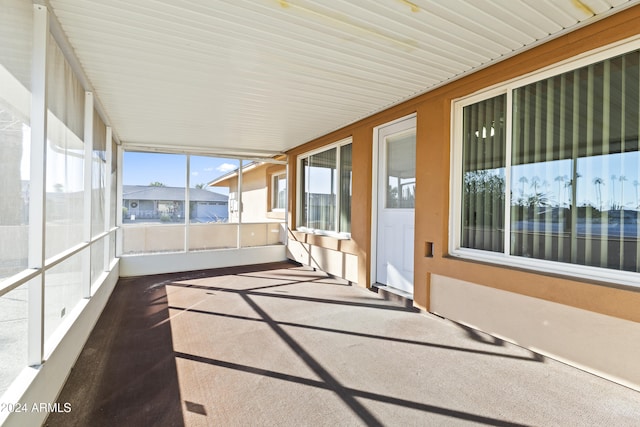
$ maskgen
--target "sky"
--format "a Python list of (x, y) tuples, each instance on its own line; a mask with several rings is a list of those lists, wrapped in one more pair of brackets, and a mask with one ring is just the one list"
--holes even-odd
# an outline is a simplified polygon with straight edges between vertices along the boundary
[[(186, 155), (152, 153), (124, 152), (123, 185), (148, 185), (153, 182), (160, 182), (167, 186), (174, 187), (185, 187), (186, 179)], [(235, 159), (199, 156), (192, 156), (190, 158), (190, 187), (194, 187), (198, 184), (205, 184), (229, 172), (238, 169), (239, 161)], [(228, 194), (224, 187), (208, 188), (208, 190), (223, 194)]]

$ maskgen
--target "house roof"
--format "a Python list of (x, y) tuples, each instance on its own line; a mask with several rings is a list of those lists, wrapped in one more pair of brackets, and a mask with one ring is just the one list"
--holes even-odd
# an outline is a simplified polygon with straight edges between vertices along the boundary
[(307, 0), (251, 1), (135, 0), (48, 0), (57, 19), (52, 19), (52, 30), (74, 51), (84, 71), (82, 79), (124, 147), (160, 150), (166, 148), (265, 157), (287, 150), (559, 36), (637, 4), (640, 0), (487, 0), (477, 1), (455, 0), (361, 0), (312, 2)]
[[(185, 189), (181, 187), (140, 186), (139, 185), (123, 185), (123, 199), (128, 200), (159, 200), (163, 201), (184, 200), (185, 196)], [(228, 196), (214, 192), (208, 191), (203, 189), (191, 188), (189, 192), (190, 201), (201, 202), (228, 202)]]

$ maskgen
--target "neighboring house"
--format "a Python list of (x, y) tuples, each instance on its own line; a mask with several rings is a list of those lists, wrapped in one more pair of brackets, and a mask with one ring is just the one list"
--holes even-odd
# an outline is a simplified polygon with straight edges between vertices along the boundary
[[(123, 214), (125, 222), (145, 220), (151, 221), (158, 220), (166, 222), (182, 221), (185, 215), (185, 187), (143, 186), (139, 185), (123, 185)], [(226, 222), (228, 218), (228, 196), (203, 189), (189, 188), (190, 214), (191, 222)]]
[(228, 216), (231, 223), (239, 220), (240, 209), (243, 222), (271, 222), (284, 220), (287, 204), (287, 181), (285, 165), (253, 162), (242, 167), (242, 196), (240, 201), (238, 195), (238, 169), (232, 171), (208, 183), (207, 187), (227, 187), (229, 192)]

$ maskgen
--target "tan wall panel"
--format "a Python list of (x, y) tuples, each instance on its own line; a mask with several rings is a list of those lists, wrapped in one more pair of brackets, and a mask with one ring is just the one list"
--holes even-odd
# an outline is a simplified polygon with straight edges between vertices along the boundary
[(287, 246), (287, 257), (293, 260), (306, 265), (311, 265), (311, 260), (310, 256), (309, 245), (303, 242), (298, 241), (294, 240), (289, 240)]
[(343, 278), (358, 285), (358, 257), (354, 255), (298, 241), (290, 241), (287, 247), (287, 257), (301, 263), (321, 270), (334, 276)]
[(608, 284), (567, 279), (562, 277), (487, 264), (450, 257), (442, 259), (438, 262), (434, 262), (431, 272), (456, 279), (470, 281), (487, 286), (600, 313), (633, 321), (640, 322), (640, 290), (620, 288)]
[(369, 266), (371, 249), (371, 222), (372, 166), (372, 154), (373, 144), (372, 135), (373, 129), (367, 125), (353, 130), (352, 160), (353, 164), (352, 183), (353, 192), (352, 199), (351, 240), (353, 245), (350, 249), (350, 253), (357, 255), (358, 262), (356, 280), (352, 280), (366, 287), (370, 286), (370, 270)]
[(282, 235), (282, 228), (284, 224), (272, 222), (274, 223), (260, 223), (242, 224), (241, 229), (241, 247), (247, 247), (280, 244)]
[(262, 246), (267, 244), (268, 230), (267, 228), (268, 224), (262, 223), (256, 223), (252, 224), (243, 224), (241, 228), (241, 247)]
[(237, 244), (237, 224), (191, 224), (189, 228), (189, 250), (202, 250), (228, 248), (236, 248)]
[(144, 228), (145, 232), (145, 244), (146, 252), (153, 252), (180, 251), (184, 250), (185, 242), (185, 226), (149, 226)]
[(122, 227), (123, 237), (123, 254), (136, 253), (168, 252), (184, 250), (184, 237), (185, 227), (178, 225), (140, 225)]
[[(427, 310), (429, 306), (429, 294), (426, 277), (431, 270), (435, 258), (440, 258), (446, 248), (448, 221), (448, 213), (445, 207), (448, 206), (449, 164), (448, 144), (444, 144), (449, 134), (442, 125), (448, 118), (448, 103), (441, 101), (421, 104), (418, 109), (416, 156), (417, 160), (416, 177), (416, 217), (415, 240), (414, 302), (419, 308)], [(433, 256), (429, 258), (425, 257), (427, 244), (431, 245)]]
[(571, 364), (636, 389), (640, 391), (640, 365), (637, 361), (637, 356), (640, 352), (640, 324), (559, 304), (441, 276), (435, 274), (432, 279), (432, 308), (433, 312), (505, 339), (537, 352)]

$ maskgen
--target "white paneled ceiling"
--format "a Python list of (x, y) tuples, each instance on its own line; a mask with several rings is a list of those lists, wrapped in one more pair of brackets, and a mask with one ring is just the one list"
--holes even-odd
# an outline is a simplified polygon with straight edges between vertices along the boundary
[(160, 147), (187, 147), (223, 152), (231, 150), (253, 154), (283, 151), (434, 88), (543, 41), (640, 2), (617, 0), (230, 0), (48, 0), (110, 122), (122, 143)]

